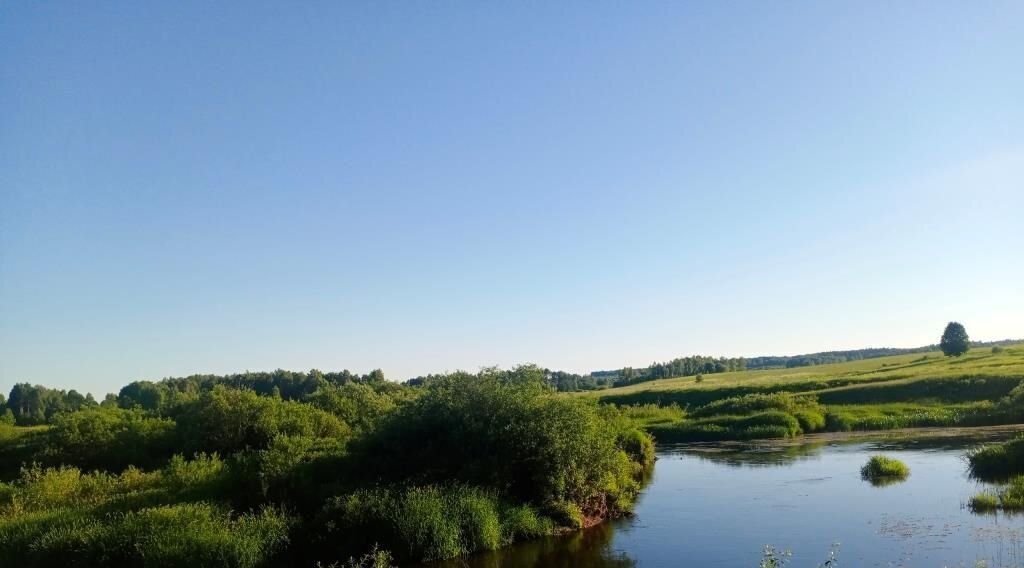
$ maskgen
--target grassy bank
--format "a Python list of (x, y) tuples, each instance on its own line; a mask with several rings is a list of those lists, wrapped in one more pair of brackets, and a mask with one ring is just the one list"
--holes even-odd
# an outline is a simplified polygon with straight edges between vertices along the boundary
[(659, 441), (674, 442), (784, 438), (808, 433), (879, 430), (920, 427), (982, 426), (1024, 422), (1024, 346), (1020, 344), (998, 349), (979, 349), (957, 358), (944, 357), (939, 353), (914, 354), (802, 368), (724, 373), (706, 376), (699, 382), (693, 376), (661, 380), (575, 396), (591, 397), (625, 408), (636, 407), (631, 411)]

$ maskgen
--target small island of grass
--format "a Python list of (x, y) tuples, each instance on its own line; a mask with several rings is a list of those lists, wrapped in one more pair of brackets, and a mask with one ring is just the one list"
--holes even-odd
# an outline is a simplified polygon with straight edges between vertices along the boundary
[(1018, 476), (1011, 479), (1005, 487), (996, 491), (984, 491), (977, 494), (970, 499), (968, 506), (973, 512), (989, 512), (998, 510), (1011, 511), (1019, 511), (1024, 510), (1024, 476)]
[(896, 459), (879, 455), (871, 457), (867, 463), (861, 469), (861, 477), (875, 484), (881, 485), (904, 480), (910, 473), (909, 467), (904, 463)]

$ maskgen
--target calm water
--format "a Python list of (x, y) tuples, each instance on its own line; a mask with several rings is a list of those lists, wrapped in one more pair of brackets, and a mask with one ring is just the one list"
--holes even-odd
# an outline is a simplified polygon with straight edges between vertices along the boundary
[[(662, 448), (651, 480), (638, 501), (634, 518), (610, 523), (571, 536), (526, 543), (498, 552), (469, 558), (443, 566), (493, 567), (588, 566), (604, 567), (647, 566), (755, 567), (765, 544), (793, 550), (792, 567), (815, 566), (826, 559), (831, 543), (839, 543), (840, 566), (975, 567), (977, 559), (986, 561), (989, 567), (1024, 566), (1024, 516), (976, 515), (964, 508), (969, 497), (986, 485), (967, 478), (963, 451), (980, 442), (979, 438), (906, 441), (821, 442), (790, 447), (680, 446)], [(877, 488), (859, 478), (859, 468), (876, 452), (904, 460), (913, 471), (907, 481)]]

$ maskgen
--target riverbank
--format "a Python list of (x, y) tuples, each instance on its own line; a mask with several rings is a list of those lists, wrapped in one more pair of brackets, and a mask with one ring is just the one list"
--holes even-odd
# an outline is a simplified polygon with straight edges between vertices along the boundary
[[(968, 427), (939, 427), (905, 428), (891, 430), (871, 431), (829, 432), (806, 434), (798, 437), (739, 441), (741, 440), (713, 442), (695, 442), (667, 444), (674, 447), (682, 446), (694, 448), (742, 448), (754, 446), (766, 448), (780, 448), (837, 442), (860, 442), (894, 440), (965, 440), (976, 439), (986, 441), (1008, 439), (1018, 434), (1024, 433), (1024, 423), (1007, 425)], [(663, 449), (659, 444), (658, 449)]]

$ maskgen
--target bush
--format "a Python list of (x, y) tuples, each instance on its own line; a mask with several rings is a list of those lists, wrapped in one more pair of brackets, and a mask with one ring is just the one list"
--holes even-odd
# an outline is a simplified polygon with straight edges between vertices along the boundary
[(219, 386), (203, 393), (196, 401), (184, 405), (176, 419), (182, 446), (186, 453), (197, 452), (217, 452), (227, 455), (246, 449), (265, 450), (276, 437), (282, 435), (315, 438), (347, 438), (351, 429), (334, 415), (309, 405), (270, 397), (262, 397), (251, 391), (229, 389)]
[(825, 427), (827, 431), (834, 432), (843, 432), (853, 430), (853, 425), (854, 421), (852, 417), (846, 414), (837, 412), (830, 411), (825, 414)]
[(47, 449), (44, 458), (50, 462), (77, 466), (85, 468), (119, 471), (131, 465), (142, 468), (159, 466), (173, 454), (175, 442), (175, 423), (170, 419), (148, 417), (143, 411), (96, 407), (77, 412), (60, 414), (55, 417), (46, 441)]
[(398, 406), (391, 396), (377, 391), (374, 387), (364, 384), (348, 383), (340, 386), (326, 385), (320, 388), (305, 400), (316, 407), (331, 413), (353, 428), (357, 432), (368, 432), (377, 426), (383, 418), (395, 410)]
[(798, 420), (801, 430), (805, 433), (817, 432), (825, 429), (826, 423), (826, 419), (823, 413), (810, 410), (795, 410), (792, 415)]
[(493, 490), (514, 501), (544, 507), (553, 502), (568, 501), (577, 504), (589, 514), (616, 515), (633, 498), (638, 488), (638, 468), (647, 465), (633, 460), (651, 458), (649, 442), (633, 421), (612, 407), (600, 406), (592, 399), (553, 396), (545, 385), (544, 372), (534, 367), (521, 367), (512, 371), (485, 370), (476, 375), (460, 373), (432, 379), (421, 396), (397, 410), (353, 449), (353, 461), (361, 465), (360, 474), (368, 479), (382, 478), (391, 482), (424, 484), (459, 483)]
[(997, 479), (1007, 477), (1011, 475), (1024, 473), (1024, 435), (1018, 435), (1018, 437), (1005, 443), (985, 445), (970, 451), (967, 455), (970, 474), (974, 477), (984, 479)]
[(861, 477), (869, 481), (878, 480), (884, 478), (904, 479), (909, 475), (910, 471), (906, 464), (896, 459), (879, 455), (871, 457), (867, 463), (861, 468)]

